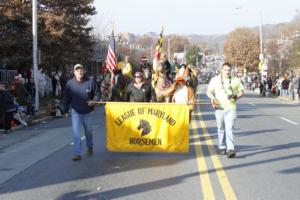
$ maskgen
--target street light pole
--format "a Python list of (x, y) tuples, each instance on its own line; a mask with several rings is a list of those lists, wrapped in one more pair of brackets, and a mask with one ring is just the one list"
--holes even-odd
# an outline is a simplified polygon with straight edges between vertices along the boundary
[(38, 111), (39, 109), (39, 94), (37, 72), (38, 68), (37, 49), (37, 0), (32, 0), (32, 27), (33, 45), (33, 71), (35, 86), (35, 111)]
[(171, 52), (170, 48), (171, 50), (170, 44), (171, 40), (175, 38), (173, 37), (169, 38), (168, 39), (168, 50), (167, 48), (168, 54), (168, 59), (170, 62), (171, 58)]
[[(260, 17), (260, 23), (259, 27), (260, 37), (260, 49), (259, 60), (262, 61), (263, 61), (264, 58), (263, 53), (263, 39), (262, 24), (262, 10), (261, 8), (259, 13)], [(243, 6), (239, 6), (234, 9), (239, 10), (243, 9)]]
[(260, 10), (260, 56), (259, 57), (260, 61), (263, 61), (264, 58), (263, 53), (263, 43), (262, 39), (263, 41), (262, 30), (262, 10)]
[(168, 59), (170, 62), (170, 56), (171, 58), (170, 53), (170, 40), (172, 39), (168, 38)]
[(183, 63), (186, 64), (187, 62), (186, 53), (187, 55), (187, 44), (185, 44), (184, 47), (184, 58)]

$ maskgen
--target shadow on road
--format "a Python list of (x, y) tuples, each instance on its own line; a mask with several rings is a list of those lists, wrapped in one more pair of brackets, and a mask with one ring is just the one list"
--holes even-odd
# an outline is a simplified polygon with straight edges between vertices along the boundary
[[(155, 169), (175, 165), (196, 158), (195, 149), (195, 139), (190, 139), (190, 154), (171, 154), (149, 153), (117, 153), (109, 152), (104, 149), (105, 133), (102, 129), (96, 139), (102, 142), (101, 147), (95, 151), (95, 155), (90, 158), (84, 156), (82, 161), (75, 163), (71, 161), (70, 157), (64, 155), (70, 155), (73, 147), (69, 146), (62, 149), (22, 172), (16, 177), (6, 182), (0, 189), (0, 194), (9, 193), (36, 188), (49, 186), (74, 181), (86, 181), (91, 178), (102, 177), (113, 174), (117, 174), (142, 169)], [(113, 189), (107, 189), (101, 192), (85, 190), (79, 190), (63, 194), (58, 199), (70, 199), (74, 200), (89, 199), (107, 199), (125, 197), (143, 192), (152, 191), (181, 183), (190, 177), (199, 176), (199, 171), (153, 181), (130, 185)], [(237, 159), (240, 159), (265, 153), (296, 148), (300, 147), (300, 142), (264, 147), (249, 145), (237, 145), (237, 150), (243, 152), (242, 156), (238, 155)], [(212, 168), (208, 170), (207, 174), (214, 173), (220, 170), (232, 170), (252, 166), (262, 165), (266, 163), (281, 162), (290, 159), (300, 158), (300, 154), (294, 154), (283, 157), (279, 157), (234, 164), (220, 168)], [(200, 136), (201, 146), (204, 151), (204, 157), (210, 157), (209, 150), (210, 146), (205, 143), (208, 140), (217, 140), (216, 127), (207, 127), (209, 136), (204, 136), (201, 128), (196, 129)], [(201, 106), (201, 112), (211, 112), (206, 113), (202, 116), (204, 120), (214, 120), (214, 115), (212, 109), (208, 104), (204, 102), (205, 106)], [(271, 129), (252, 132), (243, 132), (237, 134), (240, 136), (244, 136), (263, 133), (280, 131), (280, 129)], [(300, 168), (294, 168), (281, 171), (281, 173), (299, 173)], [(243, 111), (255, 109), (245, 102)], [(256, 117), (256, 115), (242, 115), (241, 118), (249, 118)], [(273, 104), (270, 106), (286, 106), (290, 106), (283, 104)], [(195, 114), (194, 119), (198, 121), (201, 119)], [(217, 149), (216, 144), (212, 148)], [(190, 129), (191, 134), (194, 129)], [(25, 181), (30, 179), (30, 182)], [(58, 172), (59, 169), (63, 171)]]
[(95, 194), (85, 195), (83, 194), (91, 192), (89, 191), (78, 191), (64, 194), (56, 200), (60, 200), (71, 199), (75, 200), (96, 199), (101, 199), (101, 200), (118, 198), (122, 197), (126, 197), (133, 194), (144, 193), (142, 192), (152, 191), (163, 188), (182, 183), (183, 182), (190, 177), (199, 176), (199, 172), (193, 172), (195, 173), (190, 173), (182, 175), (155, 181), (153, 181), (141, 184), (133, 185), (125, 187), (109, 190), (102, 192), (97, 193)]

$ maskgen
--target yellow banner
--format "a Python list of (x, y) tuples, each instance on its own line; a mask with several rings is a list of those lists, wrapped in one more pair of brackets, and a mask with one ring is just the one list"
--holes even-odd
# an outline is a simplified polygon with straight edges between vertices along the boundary
[(181, 152), (185, 153), (189, 151), (189, 109), (187, 105), (170, 103), (171, 104), (155, 103), (128, 103), (113, 102), (109, 103), (106, 103), (105, 109), (106, 113), (107, 147), (110, 151), (133, 152)]

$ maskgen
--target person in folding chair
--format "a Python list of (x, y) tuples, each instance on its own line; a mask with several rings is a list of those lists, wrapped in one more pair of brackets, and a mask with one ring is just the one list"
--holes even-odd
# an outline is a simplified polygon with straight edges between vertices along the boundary
[(238, 78), (231, 76), (231, 65), (228, 63), (224, 63), (221, 69), (221, 73), (210, 80), (207, 90), (207, 96), (210, 98), (212, 106), (215, 110), (215, 114), (218, 131), (218, 145), (219, 151), (221, 155), (227, 155), (228, 158), (232, 158), (236, 156), (235, 148), (234, 143), (234, 137), (233, 130), (234, 124), (236, 117), (236, 100), (243, 96), (244, 92), (244, 88), (242, 84)]

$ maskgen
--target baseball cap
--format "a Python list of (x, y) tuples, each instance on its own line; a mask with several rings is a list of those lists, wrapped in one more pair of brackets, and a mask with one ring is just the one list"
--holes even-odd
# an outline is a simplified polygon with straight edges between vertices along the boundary
[(77, 68), (82, 68), (83, 70), (83, 66), (81, 64), (77, 64), (75, 65), (74, 66), (74, 70), (79, 69)]
[(135, 73), (135, 77), (143, 77), (143, 73), (139, 71)]
[(141, 60), (144, 61), (148, 61), (147, 57), (145, 56), (143, 56)]

